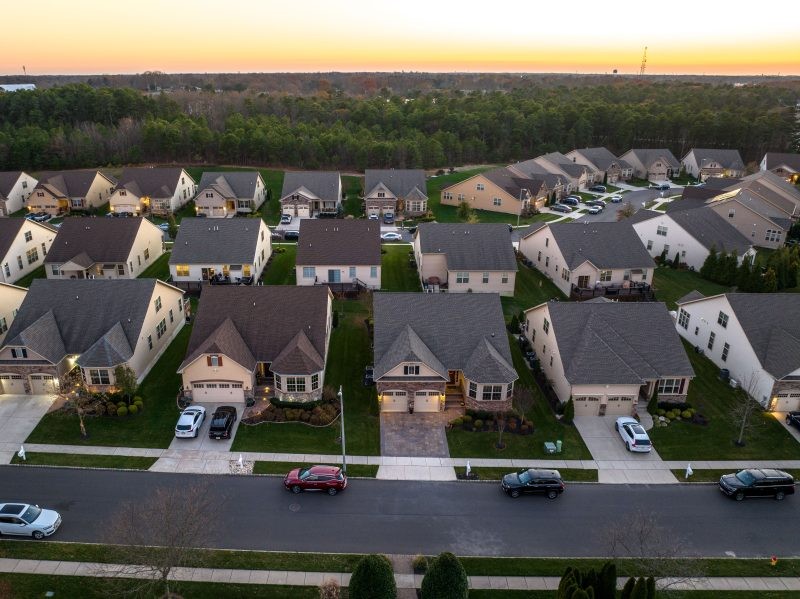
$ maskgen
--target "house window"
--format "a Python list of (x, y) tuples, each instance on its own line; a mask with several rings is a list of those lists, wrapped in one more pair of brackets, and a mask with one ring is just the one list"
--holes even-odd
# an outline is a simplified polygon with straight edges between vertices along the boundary
[(723, 362), (727, 361), (727, 358), (729, 353), (730, 347), (729, 343), (725, 343), (722, 351), (721, 358)]
[(546, 238), (545, 241), (545, 246), (548, 247), (549, 247), (549, 238)]
[(664, 244), (664, 250), (665, 254), (669, 254), (669, 252), (670, 246), (668, 244)]
[(306, 381), (305, 377), (286, 377), (286, 392), (305, 392), (306, 388)]
[(456, 283), (463, 284), (468, 284), (469, 282), (469, 273), (467, 272), (457, 272), (456, 281)]
[(545, 267), (549, 267), (549, 256), (547, 257), (545, 257)]
[(728, 216), (729, 218), (733, 218), (735, 215), (735, 209), (731, 208), (733, 209), (729, 209)]
[(646, 281), (647, 279), (647, 272), (645, 269), (642, 274), (642, 281)]
[(26, 252), (27, 263), (30, 265), (38, 261), (39, 257), (38, 252), (38, 248), (32, 248)]
[(173, 323), (174, 321), (174, 314), (172, 309), (169, 310), (169, 315), (170, 323)]
[(624, 270), (623, 275), (623, 280), (626, 281), (630, 280), (630, 276), (631, 272), (630, 270)]
[(670, 395), (678, 394), (680, 391), (682, 379), (676, 378), (668, 378), (659, 380), (658, 385), (658, 391), (659, 395), (663, 394)]
[(162, 302), (160, 296), (158, 296), (155, 301), (154, 303), (156, 312), (160, 311), (162, 307)]
[(690, 314), (682, 308), (681, 308), (679, 312), (678, 322), (679, 326), (683, 327), (684, 329), (688, 329), (688, 326), (690, 318)]
[(166, 330), (166, 323), (165, 319), (162, 319), (160, 323), (157, 326), (157, 336), (159, 339), (165, 334)]
[(303, 278), (315, 278), (316, 276), (315, 271), (315, 267), (303, 267)]
[(599, 276), (599, 280), (602, 282), (610, 282), (612, 278), (612, 271), (610, 270), (601, 270)]
[(137, 255), (137, 265), (140, 266), (141, 266), (141, 256), (139, 255)]
[(9, 264), (7, 263), (4, 264), (4, 269), (5, 275), (6, 277), (10, 277), (11, 273), (10, 272)]
[(176, 265), (176, 276), (184, 277), (188, 277), (189, 275), (189, 265), (187, 264), (178, 264), (180, 265)]
[(106, 369), (90, 369), (89, 372), (90, 380), (91, 384), (98, 385), (110, 385), (110, 380), (109, 371)]
[(563, 280), (568, 281), (570, 280), (570, 272), (568, 269), (564, 268), (561, 275)]
[(781, 232), (782, 231), (778, 230), (766, 229), (765, 241), (776, 242), (780, 241)]
[(501, 198), (495, 197), (493, 199), (493, 205), (496, 206), (501, 206)]
[(149, 252), (149, 248), (145, 248), (144, 251), (144, 256), (145, 260), (149, 260), (150, 253)]
[(506, 394), (506, 399), (508, 399), (512, 398), (513, 392), (513, 383), (511, 383), (507, 385)]
[(550, 356), (549, 364), (552, 368), (553, 362), (553, 355)]
[(489, 274), (488, 272), (484, 272), (482, 275), (482, 283), (484, 284), (488, 284), (489, 282)]
[(450, 192), (443, 192), (443, 199), (448, 200), (452, 200), (453, 198), (452, 193)]
[(461, 193), (459, 193), (458, 196), (458, 201), (460, 202), (465, 200), (465, 194)]
[(385, 197), (385, 192), (378, 192), (376, 197), (383, 198)]
[(718, 324), (722, 326), (723, 328), (727, 328), (728, 321), (729, 319), (728, 315), (721, 311), (720, 310), (718, 317), (718, 321), (717, 319)]
[(59, 266), (57, 265), (52, 265), (51, 268), (51, 274), (58, 276), (60, 273)]
[(37, 191), (37, 197), (44, 197), (44, 192), (39, 191), (38, 193)]
[(378, 274), (377, 273), (377, 266), (371, 266), (370, 269), (370, 278), (374, 279), (377, 278)]
[(541, 262), (542, 252), (540, 251), (538, 251), (537, 260), (539, 262)]
[(280, 375), (276, 374), (274, 376), (275, 388), (279, 390), (282, 390), (282, 379)]
[(312, 374), (311, 377), (311, 390), (313, 391), (318, 389), (319, 387), (319, 374)]
[(149, 350), (152, 350), (153, 348), (152, 335), (148, 335), (147, 342), (148, 340), (148, 346)]
[(501, 283), (503, 284), (507, 284), (509, 281), (508, 273), (502, 273), (501, 276)]
[(420, 371), (419, 365), (404, 365), (404, 375), (409, 376), (418, 376)]
[(217, 355), (210, 355), (208, 360), (211, 367), (215, 368), (220, 366), (220, 357)]
[(482, 400), (493, 401), (504, 399), (502, 397), (503, 385), (483, 385), (482, 392)]
[(119, 190), (119, 195), (122, 196), (127, 196), (127, 194), (126, 190)]
[(12, 358), (20, 358), (24, 359), (28, 357), (26, 348), (12, 348), (11, 350)]
[(667, 227), (662, 225), (658, 225), (657, 230), (657, 235), (666, 237), (668, 228)]
[(25, 240), (26, 242), (30, 242), (32, 239), (32, 232), (28, 231), (26, 231), (24, 235)]
[(476, 188), (477, 191), (484, 191), (485, 189), (485, 185), (482, 183), (477, 183)]
[(653, 246), (653, 242), (652, 240), (648, 240), (647, 243), (647, 249), (648, 251), (652, 250)]
[(349, 277), (352, 279), (356, 277), (356, 267), (351, 266), (350, 268), (349, 266)]
[(0, 319), (0, 334), (4, 333), (8, 330), (7, 323), (5, 318), (1, 318), (3, 319)]
[(206, 198), (213, 198), (214, 196), (213, 192), (206, 192), (205, 195)]
[(18, 267), (20, 270), (24, 268), (22, 258), (21, 256), (17, 256)]
[(534, 330), (533, 328), (531, 331), (531, 341), (532, 343), (535, 342), (536, 332), (535, 328)]
[(709, 338), (707, 346), (708, 350), (713, 350), (715, 339), (715, 334), (714, 332), (710, 332)]
[[(133, 263), (131, 260), (129, 263), (129, 270), (132, 274), (133, 270)], [(123, 273), (124, 275), (124, 270)]]
[(468, 396), (473, 399), (477, 398), (477, 384), (474, 382), (469, 382), (468, 391)]
[(545, 334), (549, 334), (550, 323), (549, 322), (547, 318), (544, 318), (543, 325), (543, 330)]
[(45, 256), (47, 255), (47, 251), (45, 243), (41, 243), (41, 248), (43, 256)]

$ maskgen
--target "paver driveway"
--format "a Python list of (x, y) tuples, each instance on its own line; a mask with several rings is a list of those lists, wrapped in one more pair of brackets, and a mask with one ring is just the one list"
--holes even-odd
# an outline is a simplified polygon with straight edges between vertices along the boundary
[(455, 416), (447, 412), (433, 413), (416, 413), (412, 414), (383, 412), (381, 416), (381, 455), (385, 456), (406, 457), (449, 457), (449, 451), (444, 426), (448, 419)]
[[(237, 430), (241, 420), (244, 409), (244, 404), (201, 402), (193, 402), (192, 405), (201, 406), (206, 409), (206, 416), (204, 421), (196, 438), (173, 438), (169, 448), (171, 450), (176, 449), (180, 450), (199, 451), (213, 451), (226, 452), (230, 451)], [(216, 408), (223, 405), (233, 405), (237, 410), (237, 418), (232, 430), (230, 439), (210, 439), (208, 435), (211, 418)], [(176, 413), (175, 420), (177, 424), (178, 414)]]

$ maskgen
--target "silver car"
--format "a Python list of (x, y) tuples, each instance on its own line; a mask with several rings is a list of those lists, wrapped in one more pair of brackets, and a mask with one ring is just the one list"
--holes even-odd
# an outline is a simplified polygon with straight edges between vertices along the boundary
[(198, 436), (200, 428), (205, 418), (206, 412), (205, 408), (201, 406), (190, 406), (183, 410), (175, 427), (175, 437), (182, 438), (193, 438)]
[(38, 540), (55, 533), (61, 523), (61, 516), (55, 511), (41, 508), (36, 505), (21, 503), (0, 503), (0, 535), (30, 536)]
[(652, 449), (652, 444), (643, 426), (634, 418), (628, 416), (618, 417), (615, 423), (615, 428), (619, 433), (628, 450), (634, 452), (650, 452)]

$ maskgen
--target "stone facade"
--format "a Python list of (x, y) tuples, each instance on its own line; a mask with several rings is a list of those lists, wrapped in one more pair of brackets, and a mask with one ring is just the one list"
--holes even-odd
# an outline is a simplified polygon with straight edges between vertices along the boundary
[(485, 401), (468, 397), (465, 393), (464, 397), (465, 407), (470, 410), (494, 412), (510, 412), (512, 409), (512, 405), (513, 399), (511, 398), (500, 400)]
[(26, 394), (32, 394), (32, 390), (29, 376), (33, 374), (41, 374), (52, 375), (60, 380), (61, 374), (58, 366), (50, 363), (44, 364), (29, 364), (19, 363), (12, 366), (4, 366), (0, 367), (0, 371), (4, 374), (10, 374), (23, 376), (23, 383)]

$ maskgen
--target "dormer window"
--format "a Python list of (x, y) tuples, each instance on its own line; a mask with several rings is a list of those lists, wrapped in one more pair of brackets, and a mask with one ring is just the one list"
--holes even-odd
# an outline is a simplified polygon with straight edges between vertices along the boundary
[(418, 376), (420, 372), (420, 368), (418, 364), (408, 364), (404, 366), (404, 375), (409, 376)]
[(378, 192), (376, 197), (383, 198), (385, 197), (385, 192)]
[(125, 190), (120, 190), (119, 193), (120, 196), (125, 196), (127, 195), (127, 191)]

